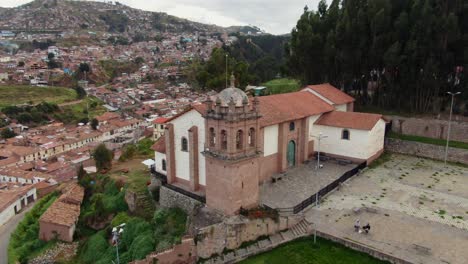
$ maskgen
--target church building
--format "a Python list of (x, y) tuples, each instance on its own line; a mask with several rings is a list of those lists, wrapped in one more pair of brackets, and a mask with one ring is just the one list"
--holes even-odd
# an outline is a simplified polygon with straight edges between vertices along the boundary
[(353, 112), (354, 99), (350, 96), (329, 84), (310, 85), (297, 92), (256, 97), (249, 97), (240, 89), (234, 87), (234, 77), (231, 75), (231, 85), (203, 104), (195, 105), (165, 122), (165, 135), (157, 141), (153, 147), (155, 151), (155, 171), (167, 176), (167, 183), (206, 198), (207, 205), (229, 215), (235, 214), (242, 208), (251, 208), (259, 205), (259, 185), (263, 182), (270, 180), (274, 174), (284, 172), (313, 158), (318, 148), (318, 138), (323, 135), (320, 141), (320, 153), (329, 156), (357, 162), (371, 162), (383, 152), (384, 142), (385, 123), (381, 115), (375, 114)]

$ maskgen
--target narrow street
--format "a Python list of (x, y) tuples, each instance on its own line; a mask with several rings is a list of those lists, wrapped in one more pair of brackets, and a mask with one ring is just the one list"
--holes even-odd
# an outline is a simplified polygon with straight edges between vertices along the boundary
[(33, 204), (29, 206), (24, 210), (20, 213), (16, 215), (12, 218), (5, 224), (1, 226), (0, 227), (0, 263), (3, 264), (7, 264), (8, 262), (8, 257), (7, 250), (11, 234), (16, 228), (19, 223), (24, 217), (26, 212), (27, 212), (35, 205)]

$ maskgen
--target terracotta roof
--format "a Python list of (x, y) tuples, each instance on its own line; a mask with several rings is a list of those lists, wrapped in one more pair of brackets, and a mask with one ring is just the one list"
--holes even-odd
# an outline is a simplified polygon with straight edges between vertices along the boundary
[(5, 190), (0, 190), (0, 213), (13, 203), (19, 199), (23, 196), (27, 194), (27, 192), (36, 187), (33, 185), (27, 185), (19, 187), (15, 187)]
[(169, 118), (160, 117), (158, 118), (157, 118), (152, 122), (155, 124), (164, 124), (168, 119)]
[(105, 113), (101, 115), (96, 117), (96, 119), (100, 122), (107, 121), (113, 119), (119, 118), (120, 116), (119, 114), (111, 112), (105, 112)]
[(364, 130), (371, 130), (382, 117), (382, 115), (376, 114), (365, 113), (351, 112), (333, 111), (322, 115), (315, 123), (316, 125), (320, 125), (336, 127), (345, 128)]
[(67, 203), (63, 202), (57, 199), (47, 210), (40, 218), (39, 221), (61, 225), (69, 227), (74, 225), (78, 220), (80, 213), (80, 205)]
[(304, 89), (302, 90), (307, 90), (305, 89), (309, 88), (321, 95), (332, 102), (334, 104), (343, 104), (353, 102), (356, 100), (354, 98), (345, 93), (328, 83), (324, 83), (326, 84), (313, 85), (309, 85)]
[(312, 93), (303, 91), (298, 92), (296, 92), (265, 96), (258, 97), (260, 113), (262, 116), (259, 120), (262, 127), (302, 118), (335, 110), (332, 106), (328, 104)]
[(164, 136), (160, 138), (159, 138), (152, 147), (153, 150), (160, 153), (166, 153), (166, 147), (165, 140)]

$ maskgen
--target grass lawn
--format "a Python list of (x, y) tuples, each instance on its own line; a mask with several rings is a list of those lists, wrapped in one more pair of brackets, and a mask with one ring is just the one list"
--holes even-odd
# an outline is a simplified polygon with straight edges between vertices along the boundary
[(239, 263), (242, 264), (282, 264), (286, 263), (291, 264), (378, 264), (389, 263), (374, 258), (369, 255), (348, 248), (340, 244), (327, 240), (321, 238), (317, 238), (317, 244), (314, 245), (312, 236), (311, 237), (303, 238), (287, 243), (267, 252), (249, 258)]
[(283, 78), (281, 79), (274, 79), (262, 84), (262, 85), (267, 87), (267, 93), (274, 94), (286, 93), (291, 92), (297, 91), (299, 90), (301, 85), (299, 81), (294, 79)]
[[(402, 140), (411, 141), (435, 145), (446, 146), (446, 140), (444, 139), (437, 139), (424, 137), (420, 136), (410, 135), (405, 135), (393, 132), (390, 132), (388, 135), (389, 138), (393, 138)], [(450, 141), (449, 144), (450, 147), (465, 149), (468, 149), (468, 143), (456, 141)]]
[(91, 96), (84, 98), (80, 103), (69, 105), (63, 106), (61, 107), (62, 113), (57, 114), (56, 118), (65, 123), (77, 123), (81, 120), (85, 119), (88, 115), (86, 111), (87, 109), (87, 103), (89, 103), (89, 115), (90, 119), (102, 114), (107, 111), (103, 106), (102, 107), (103, 102), (97, 98)]
[(27, 103), (33, 102), (31, 103), (35, 104), (40, 103), (44, 101), (58, 104), (70, 101), (76, 100), (77, 96), (76, 92), (73, 89), (61, 87), (39, 87), (20, 85), (8, 85), (4, 86), (0, 86), (0, 108), (11, 105), (15, 105)]

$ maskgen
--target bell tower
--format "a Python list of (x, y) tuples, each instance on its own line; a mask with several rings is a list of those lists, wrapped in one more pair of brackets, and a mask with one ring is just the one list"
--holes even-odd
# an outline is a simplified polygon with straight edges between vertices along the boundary
[(259, 117), (258, 98), (250, 100), (242, 90), (234, 87), (235, 79), (231, 74), (231, 85), (206, 102), (208, 107), (205, 117), (206, 126), (206, 135), (204, 154), (206, 158), (206, 197), (208, 205), (227, 214), (235, 214), (241, 207), (246, 208), (253, 207), (258, 204), (258, 196), (259, 174), (258, 161), (259, 151), (258, 147)]

